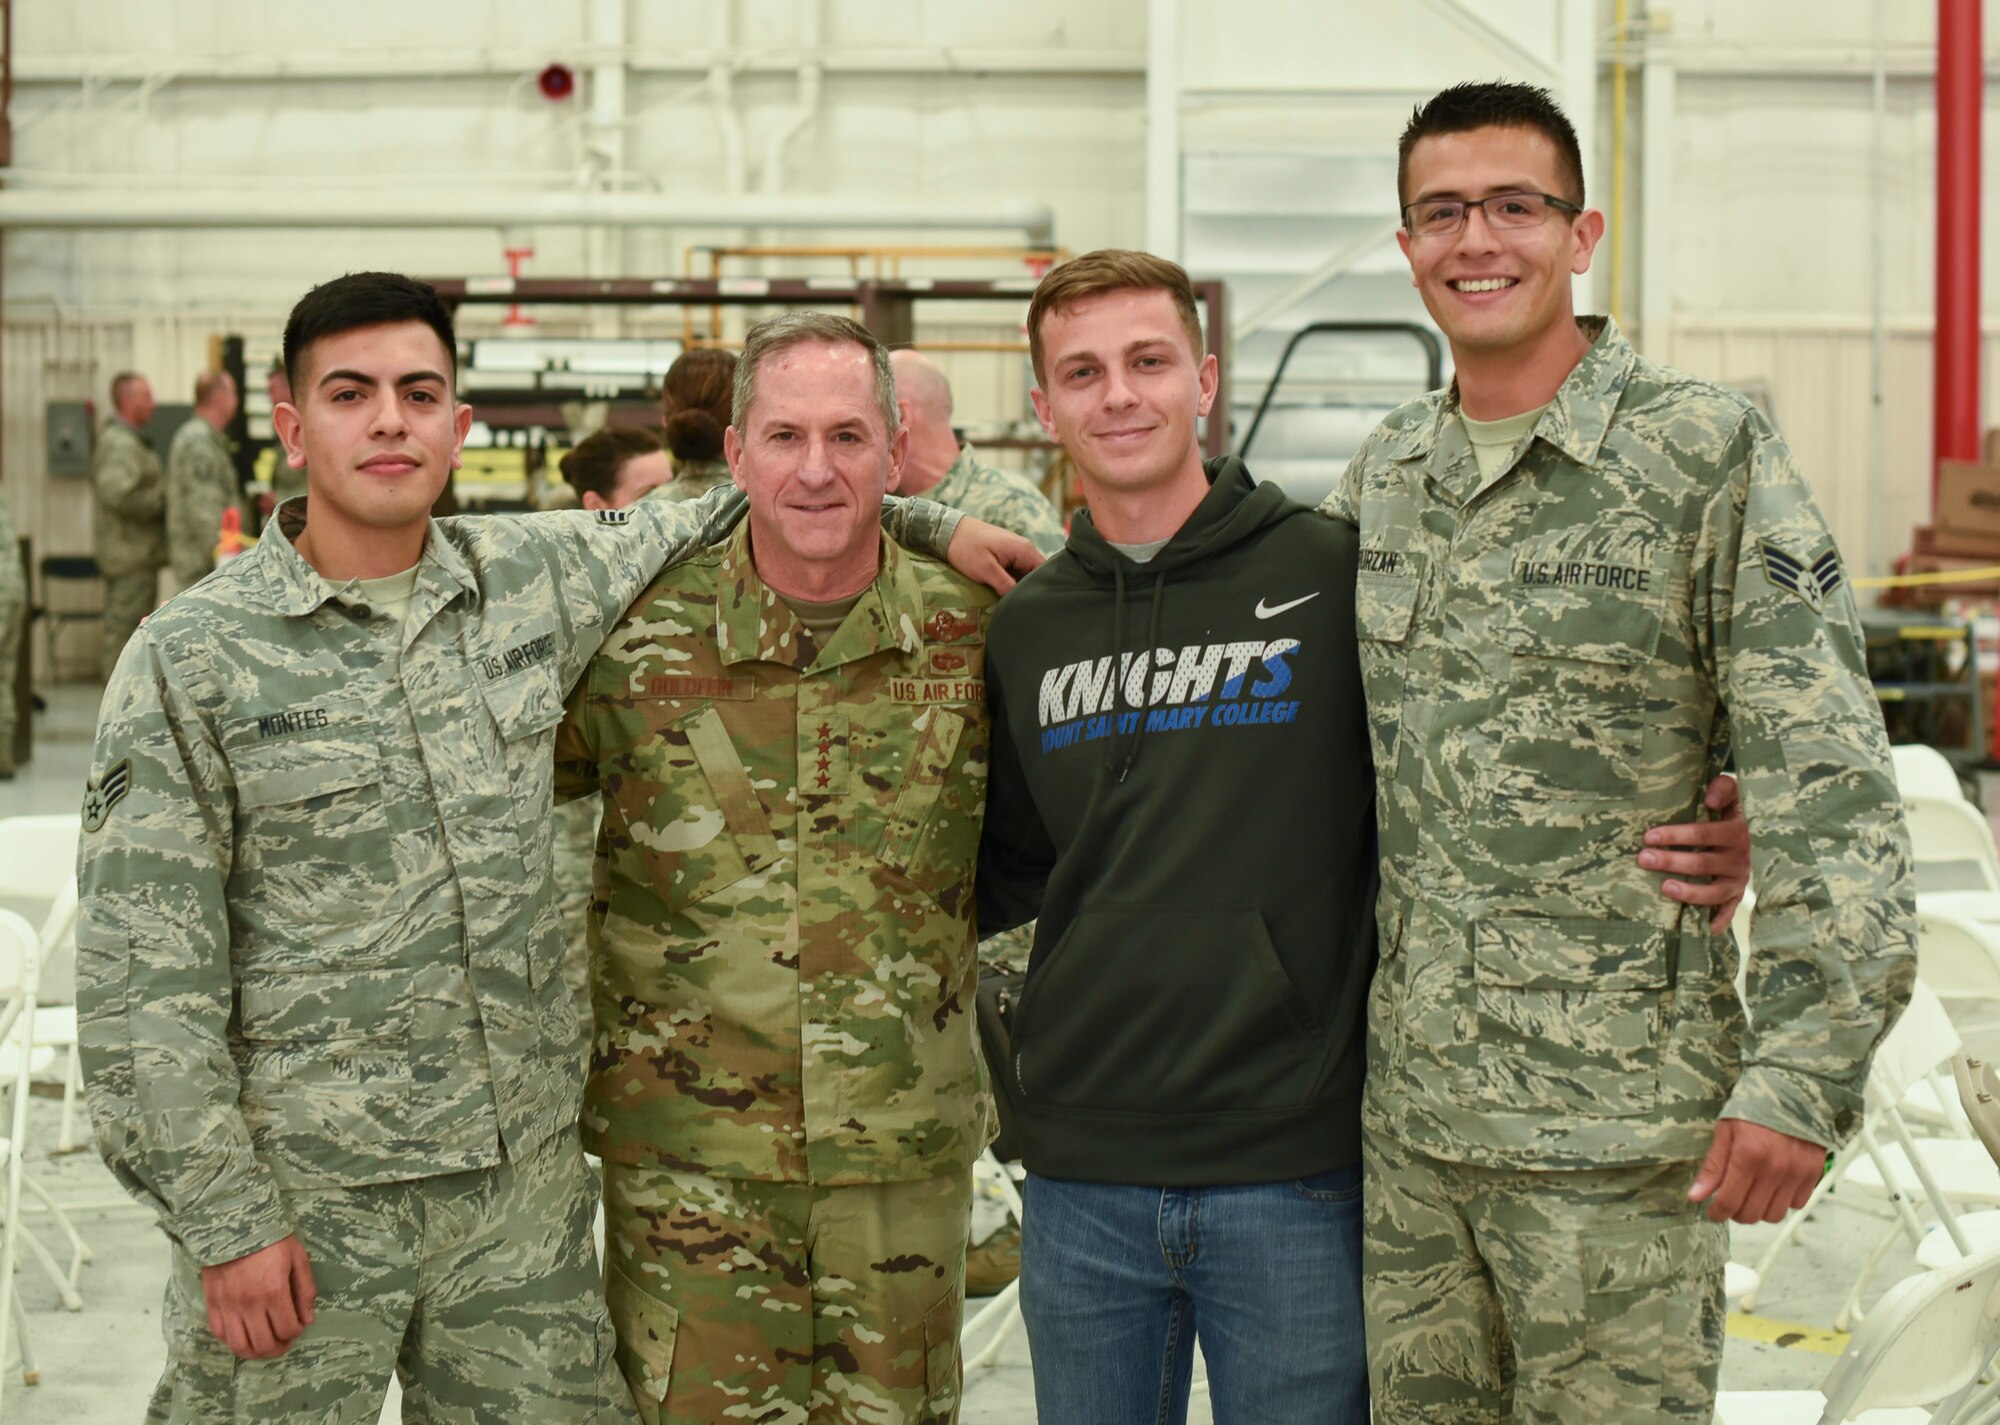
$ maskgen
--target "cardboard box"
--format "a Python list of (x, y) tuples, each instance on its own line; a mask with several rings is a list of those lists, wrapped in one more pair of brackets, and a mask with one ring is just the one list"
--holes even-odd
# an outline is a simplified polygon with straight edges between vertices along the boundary
[(1919, 556), (1941, 556), (1982, 560), (2000, 564), (2000, 532), (1984, 534), (1970, 534), (1952, 530), (1922, 526), (1914, 528), (1911, 552)]
[(2000, 464), (1981, 464), (1953, 461), (1940, 462), (1934, 526), (1938, 531), (2000, 539)]

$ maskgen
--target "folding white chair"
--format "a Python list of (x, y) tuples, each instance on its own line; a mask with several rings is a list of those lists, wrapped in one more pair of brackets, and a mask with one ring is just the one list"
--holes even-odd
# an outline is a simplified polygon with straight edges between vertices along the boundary
[[(47, 903), (38, 936), (43, 976), (64, 959), (73, 963), (77, 892), (75, 870), (81, 819), (76, 814), (15, 817), (0, 820), (0, 898)], [(78, 1146), (73, 1135), (82, 1084), (74, 1003), (39, 1006), (33, 1022), (32, 1046), (52, 1049), (61, 1055), (64, 1092), (56, 1152), (71, 1152)]]
[[(1857, 1136), (1838, 1151), (1833, 1165), (1802, 1209), (1789, 1216), (1754, 1267), (1759, 1282), (1743, 1297), (1743, 1309), (1752, 1310), (1780, 1255), (1837, 1185), (1850, 1184), (1855, 1191), (1839, 1200), (1853, 1206), (1859, 1194), (1884, 1200), (1893, 1224), (1863, 1266), (1836, 1323), (1840, 1330), (1859, 1317), (1859, 1304), (1876, 1265), (1900, 1229), (1922, 1256), (1928, 1250), (1939, 1262), (1970, 1253), (1983, 1240), (2000, 1240), (2000, 1212), (1966, 1214), (1970, 1207), (2000, 1208), (2000, 1169), (1973, 1136), (1917, 1139), (1900, 1111), (1915, 1086), (1935, 1080), (1936, 1071), (1960, 1051), (1960, 1040), (1936, 994), (1919, 978), (1907, 1009), (1878, 1047), (1866, 1086), (1866, 1115)], [(1926, 1202), (1943, 1233), (1932, 1243), (1916, 1207)]]
[[(7, 1088), (11, 1099), (8, 1135), (0, 1140), (0, 1158), (5, 1160), (5, 1188), (0, 1213), (4, 1213), (4, 1226), (0, 1226), (0, 1341), (5, 1339), (10, 1318), (18, 1344), (21, 1372), (26, 1385), (39, 1384), (39, 1371), (34, 1358), (25, 1317), (14, 1291), (18, 1247), (24, 1242), (35, 1245), (35, 1238), (22, 1230), (22, 1189), (31, 1181), (24, 1176), (19, 1149), (24, 1139), (30, 1078), (27, 1056), (19, 1056)], [(33, 1010), (33, 987), (39, 941), (33, 929), (16, 913), (0, 909), (0, 959), (11, 960), (25, 968), (20, 978), (26, 992), (0, 1006), (0, 1037), (4, 1037)], [(4, 1402), (4, 1372), (0, 1372), (0, 1402)], [(54, 1267), (43, 1253), (44, 1267)]]
[[(1720, 1392), (1716, 1416), (1719, 1425), (1830, 1425), (1851, 1421), (1864, 1425), (1944, 1425), (1957, 1413), (2000, 1340), (2000, 1245), (1952, 1266), (1913, 1277), (1892, 1288), (1856, 1333), (1819, 1391)], [(1920, 1407), (1940, 1405), (1937, 1414)]]
[[(22, 1227), (19, 1240), (42, 1266), (67, 1311), (80, 1311), (83, 1305), (78, 1289), (81, 1267), (90, 1260), (91, 1253), (65, 1211), (21, 1161), (26, 1148), (27, 1109), (34, 1075), (55, 1063), (55, 1051), (26, 1044), (27, 1030), (34, 1022), (40, 979), (40, 936), (30, 928), (24, 945), (16, 935), (0, 936), (0, 1084), (11, 1096), (12, 1127), (7, 1136), (6, 1166), (10, 1178), (36, 1201), (36, 1210), (48, 1215), (67, 1240), (70, 1260), (63, 1268), (35, 1233)], [(27, 1206), (16, 1192), (11, 1197), (6, 1227), (11, 1231)], [(28, 925), (17, 913), (0, 911), (0, 915), (11, 928)]]
[(1943, 1001), (1982, 1001), (2000, 1005), (2000, 928), (1943, 908), (1956, 897), (1920, 898), (1918, 909), (1918, 974)]
[(1947, 758), (1934, 748), (1924, 744), (1903, 744), (1891, 748), (1893, 766), (1898, 789), (1904, 797), (1923, 796), (1938, 799), (1964, 799), (1964, 791), (1956, 770)]
[(1944, 798), (1922, 795), (1905, 795), (1903, 803), (1912, 843), (1918, 895), (1977, 892), (1987, 896), (2000, 896), (2000, 852), (1996, 852), (1993, 832), (1983, 813), (1959, 797)]

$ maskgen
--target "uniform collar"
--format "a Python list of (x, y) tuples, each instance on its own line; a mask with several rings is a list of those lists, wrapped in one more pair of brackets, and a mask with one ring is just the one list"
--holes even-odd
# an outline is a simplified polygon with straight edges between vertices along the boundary
[[(1577, 317), (1578, 328), (1593, 344), (1569, 374), (1535, 426), (1532, 438), (1547, 441), (1583, 468), (1593, 466), (1638, 356), (1613, 320), (1606, 315)], [(1388, 453), (1392, 459), (1403, 460), (1428, 457), (1443, 440), (1446, 422), (1456, 422), (1460, 410), (1456, 380), (1425, 419), (1413, 422), (1391, 442)]]
[(809, 664), (802, 661), (806, 634), (789, 607), (759, 576), (751, 557), (749, 521), (742, 521), (724, 545), (717, 591), (718, 646), (725, 665), (751, 661), (773, 662), (804, 671), (852, 662), (891, 648), (913, 653), (920, 649), (923, 602), (919, 580), (907, 554), (888, 538), (881, 538), (882, 568), (823, 650)]
[[(308, 496), (295, 496), (281, 504), (254, 549), (246, 557), (260, 562), (271, 596), (270, 607), (287, 616), (304, 616), (337, 599), (358, 581), (350, 580), (336, 584), (322, 576), (296, 551), (295, 538), (306, 528)], [(478, 597), (478, 583), (468, 563), (453, 543), (443, 535), (436, 520), (430, 520), (412, 604), (411, 628), (419, 627), (418, 605), (429, 605), (423, 594), (427, 585), (426, 566), (436, 570), (436, 581)], [(453, 596), (448, 588), (439, 606)]]

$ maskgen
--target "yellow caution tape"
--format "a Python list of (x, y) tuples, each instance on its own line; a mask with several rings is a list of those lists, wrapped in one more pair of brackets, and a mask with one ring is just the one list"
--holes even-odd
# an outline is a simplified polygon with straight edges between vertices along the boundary
[(2000, 581), (2000, 565), (1965, 570), (1853, 579), (1852, 583), (1857, 588), (1913, 587), (1918, 586)]
[(1799, 1349), (1825, 1355), (1839, 1356), (1845, 1353), (1850, 1336), (1846, 1333), (1731, 1311), (1727, 1317), (1727, 1331), (1730, 1336), (1784, 1348)]

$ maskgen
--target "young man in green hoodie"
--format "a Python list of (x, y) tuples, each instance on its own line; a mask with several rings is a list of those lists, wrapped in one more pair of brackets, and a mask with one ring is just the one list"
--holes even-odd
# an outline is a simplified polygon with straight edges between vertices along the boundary
[[(1079, 466), (1088, 502), (1062, 551), (995, 609), (986, 666), (995, 747), (978, 889), (982, 934), (1042, 916), (1006, 1067), (1030, 1173), (1021, 1283), (1041, 1420), (1094, 1425), (1184, 1418), (1195, 1339), (1201, 1340), (1218, 1417), (1279, 1425), (1367, 1420), (1360, 1281), (1362, 1014), (1375, 955), (1375, 784), (1355, 638), (1359, 544), (1352, 526), (1317, 516), (1228, 457), (1203, 465), (1196, 427), (1215, 399), (1216, 360), (1204, 355), (1192, 288), (1179, 266), (1143, 253), (1098, 251), (1053, 269), (1029, 308), (1038, 415)], [(1741, 887), (1669, 883), (1683, 901), (1729, 900)], [(1720, 869), (1697, 857), (1684, 873)]]

